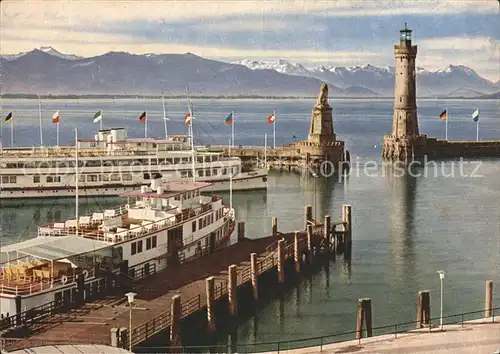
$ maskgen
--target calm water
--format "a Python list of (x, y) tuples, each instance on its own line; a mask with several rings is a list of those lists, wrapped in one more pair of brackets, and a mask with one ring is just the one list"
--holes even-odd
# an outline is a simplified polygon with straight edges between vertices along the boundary
[[(372, 297), (374, 326), (415, 319), (417, 290), (431, 290), (432, 316), (439, 315), (439, 279), (436, 270), (447, 270), (444, 295), (444, 312), (449, 314), (483, 309), (484, 303), (484, 280), (491, 279), (500, 285), (500, 160), (482, 161), (474, 177), (468, 177), (478, 165), (472, 162), (460, 168), (458, 161), (439, 164), (436, 169), (427, 169), (427, 175), (397, 177), (382, 167), (369, 168), (367, 175), (363, 169), (369, 159), (380, 165), (380, 148), (382, 135), (390, 131), (392, 120), (392, 100), (333, 100), (335, 129), (338, 139), (344, 140), (356, 163), (348, 180), (342, 182), (332, 178), (314, 178), (286, 172), (271, 172), (267, 192), (239, 192), (233, 194), (238, 219), (246, 222), (247, 236), (254, 237), (270, 234), (271, 216), (277, 216), (280, 231), (291, 231), (301, 227), (304, 204), (312, 204), (317, 218), (329, 212), (337, 220), (343, 203), (351, 204), (353, 209), (353, 250), (351, 268), (346, 267), (342, 262), (332, 263), (328, 272), (320, 271), (309, 280), (303, 280), (280, 300), (267, 302), (256, 316), (247, 320), (237, 330), (237, 341), (242, 343), (293, 339), (354, 329), (357, 298)], [(277, 113), (276, 143), (281, 144), (306, 137), (313, 100), (195, 100), (195, 133), (200, 144), (226, 144), (230, 135), (230, 127), (224, 124), (224, 117), (234, 109), (235, 115), (235, 144), (250, 145), (263, 145), (265, 132), (272, 145), (272, 126), (266, 125), (266, 118), (275, 108)], [(62, 100), (43, 102), (44, 135), (45, 145), (55, 144), (55, 128), (50, 122), (51, 114), (59, 108), (61, 116), (61, 143), (71, 144), (74, 138), (72, 129), (77, 123), (80, 137), (91, 137), (99, 126), (91, 122), (93, 114), (99, 109), (103, 110), (105, 127), (127, 127), (131, 137), (144, 137), (144, 126), (137, 120), (142, 111), (148, 110), (150, 137), (163, 135), (161, 101), (117, 100)], [(480, 132), (481, 139), (500, 139), (500, 107), (495, 101), (422, 100), (418, 102), (420, 130), (430, 136), (444, 136), (444, 122), (437, 118), (444, 108), (448, 108), (450, 117), (448, 135), (450, 139), (475, 139), (476, 127), (470, 116), (477, 107), (481, 111)], [(69, 217), (74, 213), (73, 200), (47, 200), (2, 204), (0, 218), (4, 244), (34, 236), (37, 224)], [(2, 115), (14, 110), (16, 145), (39, 145), (37, 100), (3, 100)], [(184, 101), (167, 100), (170, 133), (186, 133), (182, 118), (186, 110)], [(93, 210), (117, 203), (117, 198), (99, 199), (90, 198), (81, 201), (83, 210)], [(10, 128), (4, 124), (2, 131), (4, 147), (10, 143)], [(500, 291), (495, 291), (494, 302), (500, 306)]]

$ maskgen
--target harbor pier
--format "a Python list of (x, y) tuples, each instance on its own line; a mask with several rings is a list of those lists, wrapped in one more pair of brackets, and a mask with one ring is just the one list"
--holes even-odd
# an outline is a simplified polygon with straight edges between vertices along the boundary
[[(177, 266), (171, 266), (160, 272), (150, 271), (150, 275), (132, 283), (122, 285), (115, 282), (114, 293), (102, 294), (95, 300), (78, 307), (50, 309), (50, 314), (44, 316), (33, 311), (2, 319), (3, 340), (8, 351), (41, 344), (57, 344), (62, 338), (80, 343), (104, 344), (127, 349), (139, 346), (159, 336), (164, 340), (167, 335), (172, 346), (182, 345), (182, 329), (181, 322), (194, 315), (202, 317), (208, 331), (217, 331), (217, 316), (221, 313), (214, 310), (222, 306), (226, 308), (224, 316), (236, 317), (241, 309), (252, 305), (262, 294), (261, 286), (277, 287), (291, 280), (290, 271), (296, 274), (307, 271), (316, 260), (325, 257), (329, 258), (336, 254), (343, 254), (345, 259), (350, 261), (351, 244), (352, 240), (351, 206), (344, 205), (342, 220), (332, 221), (330, 216), (326, 216), (322, 222), (313, 219), (312, 206), (306, 206), (304, 210), (304, 229), (289, 233), (279, 232), (279, 219), (272, 218), (273, 235), (257, 239), (246, 239), (244, 224), (238, 224), (238, 242), (214, 253), (193, 259)], [(130, 308), (127, 304), (127, 298), (123, 295), (131, 290), (138, 295)]]
[(344, 141), (338, 140), (334, 130), (333, 119), (333, 109), (328, 102), (328, 85), (323, 83), (320, 90), (317, 101), (313, 108), (312, 113), (310, 127), (307, 140), (299, 141), (276, 147), (259, 147), (255, 146), (247, 147), (242, 146), (230, 148), (226, 146), (211, 146), (208, 150), (215, 151), (222, 151), (227, 156), (235, 156), (240, 158), (246, 167), (265, 167), (287, 169), (301, 169), (317, 166), (322, 162), (327, 162), (337, 171), (342, 170), (345, 162), (350, 162), (350, 156), (348, 150), (346, 150)]

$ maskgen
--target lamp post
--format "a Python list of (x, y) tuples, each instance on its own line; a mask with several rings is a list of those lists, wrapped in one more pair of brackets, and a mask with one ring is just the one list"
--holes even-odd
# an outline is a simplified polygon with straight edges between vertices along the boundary
[(446, 272), (444, 270), (440, 270), (436, 272), (439, 274), (440, 280), (440, 289), (441, 287), (440, 296), (440, 322), (441, 330), (443, 330), (443, 283), (445, 276)]
[(127, 298), (129, 306), (129, 332), (128, 336), (129, 346), (129, 351), (132, 352), (132, 305), (134, 301), (134, 299), (137, 294), (133, 292), (129, 292), (124, 295), (128, 297)]

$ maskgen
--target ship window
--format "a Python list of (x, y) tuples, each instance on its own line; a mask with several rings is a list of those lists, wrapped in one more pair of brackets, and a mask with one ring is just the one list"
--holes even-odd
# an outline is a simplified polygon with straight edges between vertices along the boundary
[(132, 179), (132, 175), (128, 173), (126, 173), (122, 175), (123, 182), (124, 181), (131, 181)]
[(206, 172), (205, 171), (207, 177), (211, 176), (211, 170), (209, 169), (207, 169)]
[(157, 236), (152, 236), (151, 241), (152, 239), (152, 248), (158, 247), (157, 246)]
[(192, 232), (195, 232), (196, 230), (196, 221), (193, 221), (192, 224)]
[(224, 168), (222, 172), (223, 175), (226, 175), (227, 173), (227, 168)]
[(198, 222), (198, 229), (202, 229), (203, 227), (202, 223), (202, 219), (199, 219)]
[(59, 176), (54, 176), (53, 178), (53, 182), (59, 183), (60, 181), (61, 183), (61, 177)]
[(151, 238), (147, 238), (146, 241), (146, 250), (152, 249), (151, 248)]
[(107, 174), (102, 174), (104, 175), (99, 175), (99, 181), (109, 181), (109, 178)]
[(198, 175), (199, 177), (203, 177), (203, 170), (198, 170)]
[(131, 255), (135, 255), (137, 252), (137, 247), (136, 242), (132, 242), (131, 245)]
[(197, 156), (197, 162), (199, 163), (203, 163), (203, 156), (199, 156), (198, 158)]
[(97, 175), (88, 175), (87, 178), (87, 182), (97, 182), (98, 180)]
[(143, 176), (145, 180), (150, 179), (150, 177), (149, 173), (144, 173), (144, 176)]
[(120, 181), (120, 175), (116, 173), (112, 173), (114, 174), (111, 174), (110, 179), (112, 181)]
[(180, 162), (180, 158), (174, 158), (174, 164), (178, 164)]
[(142, 252), (142, 248), (143, 244), (142, 240), (139, 240), (137, 243), (137, 253), (138, 253)]
[(40, 183), (40, 176), (33, 176), (33, 183)]
[[(53, 181), (53, 177), (51, 176), (47, 176), (46, 178), (46, 182), (48, 183), (52, 183)], [(5, 183), (4, 180), (3, 182)]]
[(181, 178), (183, 178), (187, 177), (187, 173), (188, 175), (187, 171), (181, 171)]
[(216, 176), (218, 175), (218, 169), (213, 169), (213, 175)]
[(193, 175), (192, 170), (188, 170), (187, 172), (187, 176), (190, 177), (194, 176)]
[(85, 175), (81, 175), (78, 177), (78, 181), (81, 182), (85, 182)]

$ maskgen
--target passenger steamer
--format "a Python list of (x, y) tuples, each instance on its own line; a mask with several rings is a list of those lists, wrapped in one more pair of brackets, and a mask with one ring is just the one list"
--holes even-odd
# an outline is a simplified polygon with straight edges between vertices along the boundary
[(192, 180), (194, 175), (197, 181), (211, 182), (203, 191), (229, 191), (229, 181), (231, 177), (233, 190), (267, 189), (267, 170), (263, 168), (243, 173), (241, 159), (234, 157), (223, 157), (221, 153), (208, 152), (202, 148), (195, 149), (184, 135), (170, 136), (166, 139), (132, 139), (127, 137), (127, 130), (121, 129), (100, 130), (93, 140), (78, 140), (78, 146), (4, 149), (0, 153), (0, 199), (40, 198), (53, 197), (73, 197), (75, 193), (75, 152), (78, 148), (79, 160), (79, 173), (80, 196), (114, 196), (137, 189), (144, 184), (149, 184), (152, 179), (161, 177), (163, 181), (176, 180)]
[(86, 302), (105, 289), (117, 286), (125, 273), (133, 279), (139, 274), (145, 276), (163, 269), (173, 262), (177, 263), (189, 258), (212, 252), (225, 246), (234, 229), (234, 210), (224, 205), (221, 197), (201, 195), (201, 191), (211, 189), (211, 183), (198, 181), (172, 181), (164, 183), (157, 179), (151, 182), (151, 187), (143, 186), (138, 190), (120, 194), (127, 199), (127, 203), (116, 208), (85, 216), (78, 216), (78, 207), (75, 219), (38, 227), (38, 237), (20, 243), (4, 246), (0, 249), (5, 262), (1, 264), (0, 287), (0, 330), (21, 324), (52, 312), (56, 309)]

